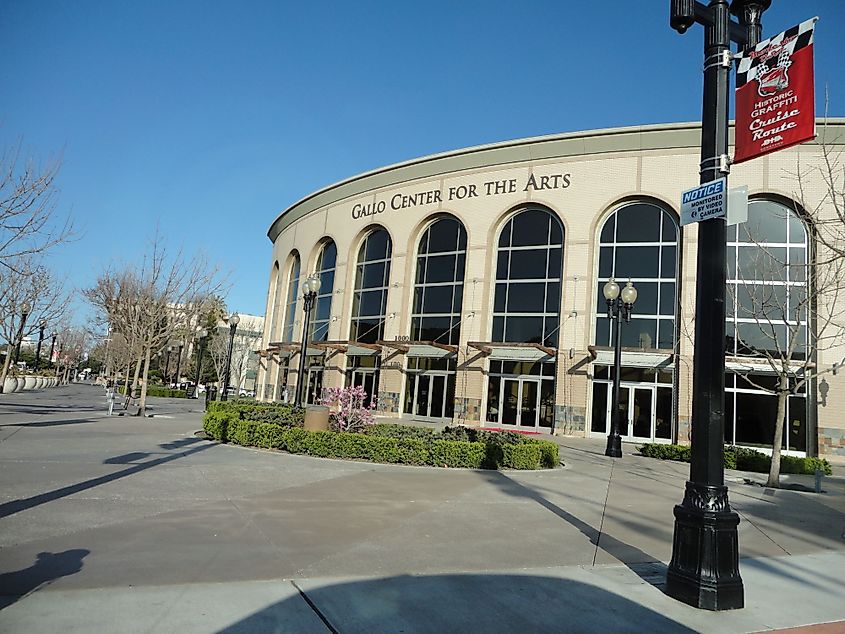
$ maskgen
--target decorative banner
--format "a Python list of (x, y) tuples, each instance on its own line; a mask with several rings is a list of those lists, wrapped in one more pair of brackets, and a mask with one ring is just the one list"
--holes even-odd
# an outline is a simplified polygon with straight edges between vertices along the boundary
[(813, 57), (813, 41), (814, 27), (818, 18), (812, 18), (782, 33), (761, 42), (753, 49), (742, 53), (739, 57), (736, 84), (735, 164), (815, 138), (815, 107)]

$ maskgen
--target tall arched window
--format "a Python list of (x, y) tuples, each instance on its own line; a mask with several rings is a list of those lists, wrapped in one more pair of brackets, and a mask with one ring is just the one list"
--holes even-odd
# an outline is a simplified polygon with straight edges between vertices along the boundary
[(287, 342), (293, 341), (294, 333), (294, 325), (296, 313), (296, 307), (299, 284), (300, 272), (300, 259), (298, 254), (294, 253), (289, 275), (288, 282), (287, 296), (285, 308), (285, 323), (282, 334), (282, 341)]
[[(597, 346), (609, 347), (615, 343), (612, 336), (613, 322), (607, 317), (607, 304), (603, 294), (603, 286), (613, 276), (622, 284), (631, 279), (638, 292), (631, 321), (621, 327), (621, 344), (623, 348), (645, 351), (664, 350), (668, 353), (675, 349), (675, 322), (678, 292), (677, 284), (678, 228), (673, 215), (654, 204), (646, 202), (633, 202), (621, 206), (606, 219), (599, 236), (599, 267), (596, 291), (595, 342)], [(669, 440), (672, 434), (673, 408), (673, 372), (660, 363), (670, 357), (631, 358), (627, 351), (623, 356), (619, 408), (621, 412), (621, 434), (628, 440)], [(599, 435), (608, 433), (610, 416), (613, 409), (611, 383), (610, 358), (603, 362), (597, 361), (593, 366), (591, 433)]]
[[(749, 202), (747, 223), (728, 227), (726, 317), (726, 353), (728, 357), (769, 358), (778, 361), (805, 360), (807, 336), (807, 283), (808, 235), (803, 222), (785, 205), (769, 200), (753, 200)], [(771, 446), (777, 409), (777, 400), (773, 392), (778, 378), (767, 370), (767, 364), (760, 364), (761, 372), (750, 371), (746, 369), (726, 374), (726, 410), (725, 441), (732, 444)], [(782, 445), (784, 449), (807, 451), (807, 406), (804, 392), (788, 396)]]
[(351, 341), (363, 343), (374, 343), (383, 338), (392, 245), (390, 237), (386, 230), (379, 228), (372, 231), (364, 240), (359, 250), (356, 265), (355, 279), (350, 336)]
[(317, 260), (316, 273), (320, 275), (321, 283), (319, 293), (314, 306), (310, 339), (314, 341), (325, 341), (328, 337), (328, 329), (331, 316), (331, 312), (337, 254), (336, 244), (330, 240), (324, 244)]
[(498, 246), (493, 317), (492, 341), (534, 343), (557, 347), (559, 331), (560, 282), (561, 278), (563, 230), (559, 220), (548, 211), (541, 209), (529, 209), (519, 213), (506, 223), (499, 237)]
[[(390, 236), (384, 228), (376, 228), (367, 235), (360, 247), (356, 263), (355, 282), (350, 330), (350, 343), (373, 344), (383, 338), (392, 248)], [(347, 363), (347, 384), (363, 386), (367, 394), (367, 403), (371, 402), (378, 394), (380, 356), (374, 351), (369, 354), (350, 354)]]
[[(309, 341), (320, 342), (328, 339), (328, 334), (331, 312), (337, 254), (336, 244), (329, 239), (323, 244), (317, 260), (315, 273), (319, 275), (321, 281), (319, 293), (316, 298), (311, 314), (311, 322), (309, 326)], [(317, 403), (322, 396), (323, 388), (325, 353), (308, 358), (307, 375), (306, 403), (310, 404)]]
[(463, 285), (466, 253), (466, 232), (462, 224), (455, 218), (443, 218), (438, 220), (427, 229), (420, 240), (417, 261), (411, 324), (411, 339), (419, 341), (434, 341), (447, 344), (457, 344), (459, 340)]
[[(446, 217), (437, 220), (424, 232), (419, 243), (411, 319), (411, 340), (457, 345), (459, 341), (467, 237), (465, 228), (456, 218)], [(454, 417), (454, 402), (456, 365), (455, 354), (433, 348), (422, 353), (408, 352), (404, 405), (404, 413), (423, 420), (448, 420)]]
[(273, 295), (271, 301), (269, 326), (270, 324), (269, 341), (277, 341), (280, 329), (280, 315), (282, 311), (281, 301), (283, 284), (280, 275), (280, 270), (278, 260), (274, 263), (271, 281), (271, 287), (273, 290)]
[[(498, 241), (492, 332), (492, 341), (506, 343), (534, 343), (556, 348), (559, 340), (560, 320), (559, 310), (561, 287), (563, 246), (563, 228), (556, 216), (544, 209), (534, 208), (519, 212), (505, 224)], [(488, 383), (487, 423), (522, 428), (550, 428), (554, 425), (555, 407), (554, 389), (555, 361), (536, 349), (523, 348), (511, 351), (506, 360), (491, 358)]]
[(677, 296), (676, 286), (678, 229), (675, 221), (669, 213), (650, 203), (638, 202), (623, 206), (606, 219), (600, 234), (599, 272), (597, 286), (596, 327), (596, 346), (611, 346), (612, 323), (607, 317), (607, 305), (601, 289), (612, 276), (622, 283), (632, 279), (638, 293), (631, 322), (622, 328), (622, 346), (646, 350), (655, 349), (674, 350), (674, 330)]

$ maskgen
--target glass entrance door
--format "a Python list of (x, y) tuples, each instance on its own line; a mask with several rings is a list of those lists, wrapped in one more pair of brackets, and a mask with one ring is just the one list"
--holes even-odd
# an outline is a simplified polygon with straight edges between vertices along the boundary
[[(627, 385), (620, 385), (620, 398), (619, 403), (621, 432), (624, 439), (634, 441), (652, 441), (655, 436), (654, 429), (655, 411), (655, 392), (656, 388)], [(610, 418), (612, 410), (612, 389), (608, 389), (607, 424), (608, 432), (610, 427)]]
[(375, 392), (377, 377), (377, 373), (372, 370), (366, 370), (356, 369), (351, 372), (351, 386), (363, 386), (367, 396), (365, 401), (365, 405), (369, 406), (370, 402), (375, 398)]
[(501, 405), (498, 424), (511, 426), (535, 428), (539, 425), (540, 405), (540, 380), (531, 378), (503, 378), (501, 382), (501, 390), (499, 402)]
[(410, 411), (415, 419), (438, 420), (452, 417), (452, 409), (449, 399), (455, 398), (450, 392), (450, 374), (415, 373), (410, 377), (411, 385), (411, 402), (406, 404), (406, 412)]

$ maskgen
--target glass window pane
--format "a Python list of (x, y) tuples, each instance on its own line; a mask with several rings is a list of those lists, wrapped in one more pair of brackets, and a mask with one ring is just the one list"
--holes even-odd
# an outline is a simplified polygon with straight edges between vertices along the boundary
[[(658, 284), (654, 282), (636, 282), (634, 286), (637, 290), (637, 299), (634, 305), (634, 309), (635, 313), (643, 315), (654, 315), (658, 314)], [(620, 284), (623, 288), (625, 284)]]
[(674, 316), (676, 303), (675, 298), (675, 283), (662, 283), (660, 286), (660, 314), (665, 315)]
[(668, 213), (661, 211), (661, 213), (663, 220), (663, 227), (662, 242), (677, 242), (677, 238), (678, 228), (673, 218)]
[(654, 349), (656, 340), (657, 320), (655, 319), (638, 318), (634, 317), (630, 323), (622, 325), (622, 347), (636, 348), (647, 350)]
[(385, 275), (386, 263), (382, 262), (378, 263), (371, 263), (363, 265), (363, 288), (376, 288), (385, 286)]
[(633, 247), (616, 247), (616, 257), (615, 274), (619, 279), (636, 278), (658, 278), (659, 273), (658, 262), (660, 248), (656, 246), (635, 246)]
[(425, 282), (426, 264), (427, 258), (423, 257), (417, 257), (417, 265), (415, 282), (419, 284)]
[(725, 408), (724, 431), (724, 440), (725, 444), (731, 445), (735, 444), (734, 435), (735, 420), (734, 419), (734, 402), (735, 394), (732, 392), (726, 392), (725, 397)]
[(546, 261), (547, 249), (537, 250), (533, 250), (511, 251), (511, 262), (510, 279), (544, 279), (546, 275)]
[(661, 248), (661, 269), (660, 276), (663, 278), (676, 278), (676, 273), (677, 267), (676, 258), (677, 250), (675, 246), (665, 246)]
[(507, 311), (511, 313), (545, 312), (545, 283), (510, 283), (507, 305)]
[(321, 253), (318, 269), (323, 270), (334, 269), (336, 265), (336, 261), (337, 251), (335, 243), (333, 241), (326, 243)]
[(319, 297), (316, 303), (315, 318), (318, 320), (328, 320), (330, 316), (331, 306), (331, 296)]
[(502, 247), (510, 246), (510, 237), (512, 226), (512, 221), (509, 221), (505, 226), (502, 231), (500, 235), (498, 245)]
[(553, 313), (558, 313), (560, 302), (560, 284), (557, 282), (551, 282), (547, 284), (546, 293), (546, 312)]
[(443, 341), (451, 325), (451, 321), (450, 317), (423, 317), (420, 322), (419, 340), (426, 341), (434, 341), (436, 340)]
[(542, 317), (508, 317), (506, 321), (505, 330), (506, 341), (512, 342), (535, 343), (541, 343), (543, 339), (543, 321)]
[(549, 238), (549, 225), (551, 218), (548, 212), (537, 209), (532, 209), (519, 213), (511, 222), (513, 223), (512, 246), (543, 245), (548, 244)]
[(550, 222), (550, 237), (549, 244), (556, 245), (561, 245), (563, 241), (563, 236), (562, 227), (559, 222), (556, 218), (552, 216)]
[(363, 251), (364, 259), (369, 261), (389, 258), (391, 249), (390, 239), (388, 233), (382, 229), (378, 229), (369, 235), (366, 240)]
[(504, 342), (504, 317), (493, 317), (492, 340), (494, 342)]
[(462, 309), (462, 301), (463, 285), (459, 284), (452, 287), (454, 288), (453, 301), (452, 312), (456, 313), (460, 313)]
[(736, 279), (736, 247), (732, 246), (728, 246), (726, 251), (727, 259), (727, 279), (731, 280)]
[(740, 240), (747, 242), (765, 243), (766, 242), (785, 243), (787, 239), (787, 219), (790, 213), (784, 206), (774, 203), (773, 201), (749, 201), (748, 210), (748, 220), (740, 226)]
[(806, 229), (803, 222), (793, 213), (791, 212), (788, 217), (789, 239), (789, 243), (805, 243), (806, 239)]
[(661, 319), (659, 322), (658, 337), (658, 343), (657, 348), (661, 349), (670, 350), (674, 349), (674, 320)]
[(807, 447), (806, 404), (805, 398), (801, 397), (788, 397), (788, 410), (785, 428), (785, 434), (787, 437), (788, 449), (799, 451), (806, 451)]
[(610, 278), (613, 274), (613, 247), (600, 247), (599, 270), (599, 278)]
[(447, 282), (454, 281), (455, 271), (455, 261), (456, 257), (453, 255), (444, 255), (442, 256), (429, 256), (427, 265), (426, 278), (426, 283)]
[(545, 320), (545, 327), (543, 345), (556, 348), (558, 346), (560, 323), (557, 317), (547, 317)]
[(599, 433), (607, 433), (607, 404), (608, 384), (604, 383), (594, 382), (593, 387), (592, 413), (591, 420), (591, 431)]
[(601, 243), (610, 243), (614, 242), (614, 235), (616, 215), (612, 214), (606, 221), (602, 228), (600, 239)]
[(383, 294), (381, 290), (375, 291), (365, 291), (360, 293), (361, 301), (358, 315), (362, 316), (381, 315), (382, 295)]
[(606, 317), (599, 315), (596, 321), (596, 339), (595, 344), (598, 346), (610, 346), (610, 323)]
[(617, 229), (616, 238), (617, 242), (660, 242), (660, 231), (662, 211), (653, 205), (638, 203), (621, 207), (616, 213), (617, 219)]
[(444, 286), (432, 286), (426, 287), (424, 291), (423, 308), (423, 312), (430, 314), (435, 313), (451, 313), (452, 303), (452, 296), (453, 286), (448, 285)]
[(775, 422), (777, 411), (777, 398), (773, 395), (753, 394), (738, 392), (736, 396), (736, 440), (737, 444), (747, 445), (770, 446), (773, 440)]
[(457, 250), (457, 238), (460, 226), (460, 223), (453, 219), (446, 218), (437, 221), (428, 229), (429, 239), (428, 253), (444, 252)]
[(504, 280), (508, 278), (508, 261), (509, 251), (502, 251), (497, 254), (497, 259), (496, 280)]
[(549, 260), (547, 276), (551, 279), (559, 279), (561, 276), (561, 262), (562, 250), (558, 248), (549, 249), (548, 256)]
[(787, 264), (787, 249), (780, 247), (767, 247), (763, 248), (759, 245), (739, 247), (738, 252), (739, 279), (750, 281), (763, 281), (767, 282), (778, 281), (786, 281)]
[(497, 283), (496, 286), (494, 302), (494, 312), (500, 313), (505, 311), (505, 304), (508, 284), (504, 283)]

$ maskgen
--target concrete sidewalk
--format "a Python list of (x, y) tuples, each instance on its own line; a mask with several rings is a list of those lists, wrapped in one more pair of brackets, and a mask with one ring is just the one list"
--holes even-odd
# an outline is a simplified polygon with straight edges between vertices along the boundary
[(105, 400), (101, 389), (70, 385), (51, 408), (33, 395), (0, 402), (0, 594), (0, 631), (254, 632), (491, 631), (688, 631), (745, 632), (845, 620), (845, 480), (827, 477), (824, 495), (747, 485), (761, 474), (727, 473), (733, 506), (740, 515), (741, 568), (746, 590), (746, 608), (716, 614), (694, 610), (665, 596), (661, 589), (671, 548), (673, 506), (681, 500), (688, 466), (629, 455), (614, 461), (603, 456), (603, 444), (588, 440), (561, 439), (565, 469), (537, 472), (494, 472), (421, 468), (326, 460), (210, 443), (193, 437), (201, 421), (200, 404), (153, 399), (160, 416), (152, 419), (108, 418), (94, 412)]

